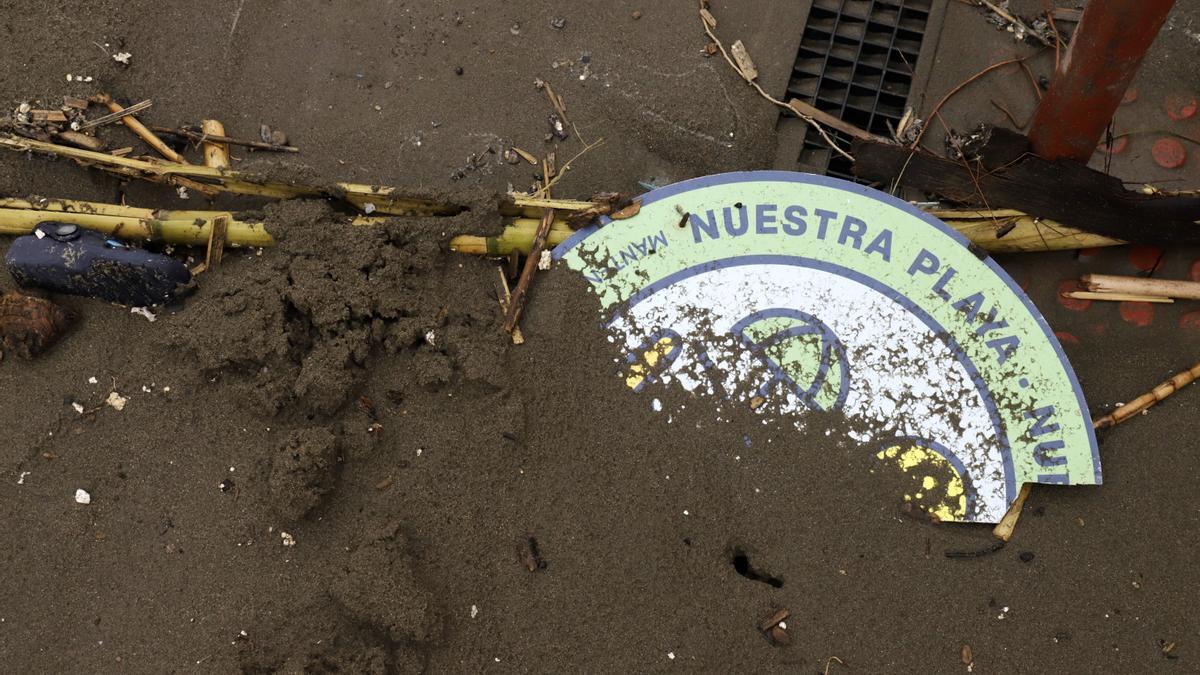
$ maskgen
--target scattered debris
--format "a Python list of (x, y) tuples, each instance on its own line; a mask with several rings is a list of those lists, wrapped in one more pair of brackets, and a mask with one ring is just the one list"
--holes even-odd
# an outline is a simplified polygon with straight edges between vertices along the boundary
[(227, 493), (233, 489), (234, 485), (234, 480), (227, 478), (223, 480), (218, 484), (219, 490), (223, 493)]
[(292, 547), (296, 545), (296, 541), (295, 537), (291, 534), (285, 531), (280, 531), (281, 542), (284, 547)]
[(112, 59), (118, 63), (123, 64), (121, 65), (129, 66), (132, 55), (130, 52), (119, 52), (112, 55)]
[(747, 50), (743, 42), (740, 39), (731, 44), (730, 51), (735, 61), (740, 74), (748, 81), (754, 81), (758, 76), (758, 71)]
[(555, 29), (560, 30), (564, 29), (566, 25), (566, 19), (561, 17), (555, 17), (550, 19), (550, 23), (551, 27)]
[(150, 322), (156, 321), (157, 317), (148, 307), (141, 306), (143, 307), (132, 307), (130, 312), (142, 316)]
[(789, 609), (783, 608), (776, 611), (761, 621), (758, 626), (759, 630), (769, 642), (776, 646), (785, 647), (791, 643), (791, 637), (787, 631), (786, 619), (790, 616)]
[(121, 395), (115, 391), (111, 391), (108, 395), (105, 401), (105, 404), (111, 407), (118, 412), (123, 410), (128, 402), (128, 398)]
[(566, 140), (569, 135), (566, 131), (561, 117), (557, 113), (553, 113), (548, 116), (547, 120), (554, 137), (560, 140)]
[(90, 504), (92, 499), (90, 493), (81, 488), (75, 491), (74, 499), (76, 503), (84, 505)]

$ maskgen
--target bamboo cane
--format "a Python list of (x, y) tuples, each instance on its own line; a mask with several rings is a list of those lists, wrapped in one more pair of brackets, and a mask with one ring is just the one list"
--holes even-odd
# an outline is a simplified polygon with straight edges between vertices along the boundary
[(335, 183), (332, 188), (288, 183), (255, 177), (234, 170), (121, 157), (8, 135), (0, 135), (0, 148), (21, 152), (44, 152), (73, 159), (85, 165), (97, 167), (108, 172), (127, 177), (174, 184), (195, 184), (202, 181), (207, 189), (273, 198), (318, 197), (339, 198), (362, 208), (367, 203), (372, 203), (375, 212), (388, 215), (411, 216), (454, 215), (463, 211), (462, 207), (451, 204), (401, 196), (395, 188), (348, 183)]
[(1154, 279), (1150, 278), (1094, 274), (1088, 274), (1081, 278), (1082, 285), (1089, 291), (1105, 294), (1113, 293), (1196, 300), (1200, 298), (1200, 283), (1190, 281)]
[(1084, 300), (1113, 301), (1120, 302), (1144, 302), (1169, 304), (1174, 302), (1173, 298), (1161, 296), (1150, 296), (1121, 293), (1095, 292), (1086, 291), (1069, 291), (1062, 294), (1065, 297)]
[[(134, 116), (128, 114), (120, 118), (122, 122), (132, 131), (160, 154), (168, 160), (182, 164), (189, 164), (186, 160), (168, 146)], [(125, 108), (115, 101), (108, 94), (98, 94), (93, 99), (108, 107), (113, 114), (120, 114), (125, 112)]]
[(1133, 416), (1150, 408), (1194, 381), (1200, 376), (1200, 362), (1187, 370), (1179, 373), (1161, 383), (1152, 390), (1117, 408), (1111, 413), (1096, 420), (1094, 426), (1099, 429), (1109, 428), (1127, 420)]
[[(214, 218), (229, 217), (228, 213), (210, 211), (206, 217), (195, 216), (196, 212), (157, 211), (151, 216), (138, 214), (118, 215), (69, 211), (51, 211), (35, 209), (0, 208), (0, 234), (18, 235), (31, 233), (38, 224), (50, 220), (75, 224), (81, 227), (124, 239), (153, 240), (180, 245), (207, 245)], [(276, 243), (261, 223), (230, 219), (227, 228), (226, 239), (229, 246), (268, 247)]]
[(1061, 250), (1122, 245), (1126, 242), (1069, 227), (1055, 221), (1036, 218), (1019, 211), (1008, 209), (988, 210), (966, 209), (933, 209), (929, 214), (945, 222), (972, 242), (993, 253), (1004, 253)]
[(224, 136), (225, 130), (221, 122), (217, 120), (202, 120), (201, 127), (206, 139), (203, 143), (203, 149), (206, 166), (216, 168), (228, 168), (230, 164), (229, 148), (227, 144), (208, 139), (214, 136)]
[[(528, 229), (506, 228), (501, 235), (490, 237), (463, 235), (454, 237), (450, 243), (450, 249), (458, 253), (493, 256), (503, 256), (515, 251), (528, 255), (532, 248), (537, 229)], [(569, 230), (551, 230), (546, 237), (546, 246), (558, 246), (572, 234)]]

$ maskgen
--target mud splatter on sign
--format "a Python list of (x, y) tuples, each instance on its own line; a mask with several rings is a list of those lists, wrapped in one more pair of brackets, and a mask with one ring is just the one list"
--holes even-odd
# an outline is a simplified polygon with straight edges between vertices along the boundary
[(806, 411), (833, 411), (847, 418), (851, 436), (886, 469), (902, 472), (905, 499), (942, 520), (996, 522), (1025, 483), (1100, 484), (1101, 474), (1095, 439), (1077, 381), (1054, 335), (1020, 288), (991, 259), (977, 255), (956, 232), (906, 203), (869, 188), (831, 178), (784, 172), (743, 172), (699, 178), (652, 191), (644, 196), (640, 214), (630, 219), (581, 231), (555, 250), (555, 258), (583, 274), (598, 294), (612, 340), (623, 346), (628, 359), (620, 375), (634, 392), (653, 381), (750, 406), (757, 414), (786, 414), (802, 427)]

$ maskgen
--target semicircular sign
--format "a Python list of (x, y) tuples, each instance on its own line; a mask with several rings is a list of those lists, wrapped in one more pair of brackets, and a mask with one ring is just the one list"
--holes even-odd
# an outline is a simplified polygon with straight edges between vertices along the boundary
[(673, 382), (696, 394), (724, 396), (761, 411), (773, 410), (802, 419), (806, 410), (834, 411), (845, 417), (851, 438), (912, 482), (904, 497), (942, 520), (998, 522), (1024, 483), (1100, 484), (1101, 472), (1095, 437), (1077, 380), (1051, 330), (1023, 292), (992, 259), (971, 249), (960, 234), (901, 200), (851, 182), (800, 173), (763, 171), (722, 174), (685, 181), (646, 193), (636, 217), (579, 231), (555, 250), (553, 256), (584, 275), (599, 297), (606, 322), (628, 357), (622, 375), (634, 391), (653, 381)]

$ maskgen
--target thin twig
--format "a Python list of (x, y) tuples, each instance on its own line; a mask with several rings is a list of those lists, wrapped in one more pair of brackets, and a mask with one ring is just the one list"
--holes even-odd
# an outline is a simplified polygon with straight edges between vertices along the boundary
[[(802, 113), (786, 103), (770, 95), (756, 82), (748, 77), (738, 66), (729, 53), (724, 45), (715, 34), (701, 12), (700, 19), (707, 35), (717, 46), (725, 60), (743, 80), (752, 86), (761, 96), (775, 105), (789, 110), (817, 130), (818, 133), (833, 150), (853, 163), (854, 158), (839, 146), (827, 132), (824, 127), (811, 116)], [(704, 10), (705, 0), (700, 0), (700, 9)]]
[[(1031, 56), (1008, 59), (990, 65), (965, 80), (954, 87), (937, 102), (926, 119), (932, 119), (951, 98), (968, 85), (990, 72), (999, 68), (1016, 63), (1023, 63), (1027, 58), (1031, 58), (1037, 54)], [(918, 148), (926, 130), (929, 126), (927, 122), (918, 132), (916, 137), (909, 147), (913, 149)]]
[(522, 311), (526, 293), (538, 268), (541, 256), (546, 244), (546, 240), (554, 220), (554, 209), (546, 209), (534, 237), (529, 254), (527, 258), (521, 274), (509, 300), (503, 329), (511, 333), (516, 327)]
[(545, 197), (549, 195), (549, 189), (559, 181), (566, 173), (574, 161), (592, 149), (604, 143), (605, 138), (601, 138), (596, 141), (586, 146), (574, 156), (560, 167), (550, 180), (534, 193), (533, 197)]
[(241, 146), (259, 150), (298, 153), (300, 148), (289, 145), (281, 145), (256, 141), (249, 141), (237, 139), (222, 135), (199, 133), (186, 128), (175, 128), (156, 126), (151, 126), (150, 129), (158, 133), (171, 134), (181, 136), (198, 144), (209, 141)]
[(1052, 46), (1047, 39), (1024, 23), (1024, 21), (988, 0), (978, 0), (984, 5), (1007, 21), (1017, 26), (1027, 34), (1032, 36), (1047, 47)]
[(152, 100), (145, 100), (132, 105), (118, 112), (114, 112), (95, 119), (84, 122), (79, 125), (78, 131), (82, 131), (114, 122), (127, 116), (135, 114), (144, 110), (152, 106)]

